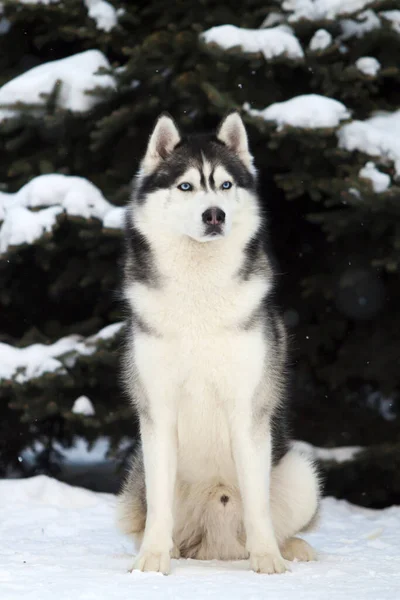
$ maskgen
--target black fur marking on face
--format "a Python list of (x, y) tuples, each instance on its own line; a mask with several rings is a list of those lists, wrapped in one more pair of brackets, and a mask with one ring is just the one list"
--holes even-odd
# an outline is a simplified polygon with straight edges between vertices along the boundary
[(159, 189), (167, 189), (173, 187), (181, 176), (191, 167), (197, 168), (201, 174), (204, 160), (210, 163), (213, 172), (219, 164), (227, 171), (236, 185), (246, 189), (254, 190), (256, 185), (255, 177), (238, 157), (223, 143), (214, 136), (204, 135), (198, 135), (190, 137), (182, 138), (173, 151), (155, 168), (154, 172), (142, 178), (133, 193), (134, 200), (139, 204), (143, 203), (148, 195)]
[(216, 188), (215, 185), (214, 174), (214, 170), (210, 173), (209, 180), (210, 187), (214, 192)]
[(207, 189), (206, 179), (203, 171), (201, 169), (200, 174), (200, 184), (202, 188), (206, 191)]

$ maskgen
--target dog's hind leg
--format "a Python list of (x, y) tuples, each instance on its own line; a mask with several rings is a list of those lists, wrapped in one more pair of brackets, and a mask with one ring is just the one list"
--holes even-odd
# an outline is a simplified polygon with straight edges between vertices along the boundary
[(307, 561), (316, 559), (316, 554), (310, 545), (303, 540), (294, 536), (298, 533), (307, 529), (314, 523), (317, 517), (320, 495), (320, 484), (317, 472), (311, 461), (296, 451), (290, 450), (272, 470), (271, 475), (270, 506), (273, 525), (276, 537), (283, 557), (288, 560), (300, 560)]

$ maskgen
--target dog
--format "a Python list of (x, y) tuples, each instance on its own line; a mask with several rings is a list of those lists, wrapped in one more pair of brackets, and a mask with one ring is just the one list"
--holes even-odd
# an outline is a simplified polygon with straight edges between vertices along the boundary
[(140, 548), (132, 569), (170, 573), (171, 558), (218, 559), (224, 560), (249, 559), (251, 568), (258, 573), (283, 573), (287, 568), (286, 560), (313, 560), (316, 554), (309, 544), (294, 535), (307, 529), (316, 519), (320, 494), (319, 476), (312, 462), (291, 448), (287, 425), (287, 339), (285, 327), (273, 303), (274, 271), (266, 243), (266, 219), (257, 190), (257, 178), (244, 124), (238, 111), (227, 114), (214, 135), (182, 136), (172, 117), (164, 113), (157, 120), (138, 172), (126, 216), (126, 244), (123, 291), (128, 307), (127, 341), (123, 361), (123, 381), (140, 422), (140, 440), (118, 502), (118, 525), (125, 534), (133, 535)]

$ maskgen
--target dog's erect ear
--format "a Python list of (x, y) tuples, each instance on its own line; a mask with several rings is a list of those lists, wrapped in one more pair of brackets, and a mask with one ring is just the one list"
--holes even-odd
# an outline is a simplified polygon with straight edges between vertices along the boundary
[(171, 116), (166, 113), (164, 113), (159, 116), (149, 140), (145, 156), (142, 163), (143, 170), (147, 173), (151, 173), (158, 165), (161, 161), (165, 160), (179, 142), (181, 137), (174, 121)]
[(246, 130), (240, 114), (236, 111), (235, 111), (228, 114), (221, 122), (217, 131), (217, 138), (227, 146), (232, 152), (236, 154), (249, 170), (253, 170), (253, 159), (249, 151), (248, 140)]

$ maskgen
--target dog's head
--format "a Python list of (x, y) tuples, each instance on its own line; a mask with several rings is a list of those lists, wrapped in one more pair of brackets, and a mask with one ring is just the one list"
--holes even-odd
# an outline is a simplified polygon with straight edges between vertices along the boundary
[(163, 114), (157, 120), (138, 174), (134, 198), (138, 205), (146, 205), (145, 211), (146, 215), (145, 220), (168, 229), (171, 233), (187, 236), (199, 242), (207, 242), (220, 239), (229, 234), (246, 215), (253, 220), (258, 220), (258, 203), (255, 193), (256, 175), (244, 125), (239, 113), (233, 112), (225, 117), (214, 135), (202, 136), (182, 137), (174, 121), (169, 115)]

